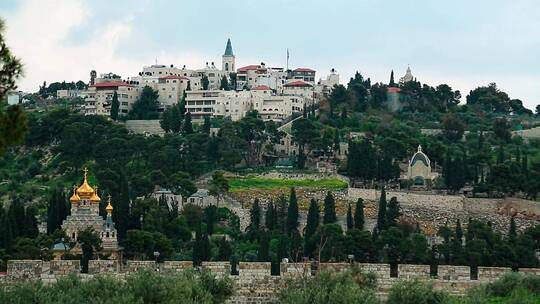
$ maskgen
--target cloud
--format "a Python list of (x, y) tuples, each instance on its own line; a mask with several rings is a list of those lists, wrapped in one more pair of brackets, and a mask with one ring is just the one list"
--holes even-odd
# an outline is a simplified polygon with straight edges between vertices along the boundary
[(25, 0), (14, 10), (6, 14), (7, 27), (6, 40), (13, 53), (21, 59), (24, 65), (24, 77), (20, 79), (18, 83), (19, 89), (32, 92), (37, 90), (43, 82), (88, 80), (90, 70), (95, 70), (99, 73), (111, 71), (121, 75), (125, 78), (137, 75), (143, 65), (151, 64), (158, 55), (160, 62), (175, 63), (181, 62), (189, 66), (199, 66), (203, 59), (201, 55), (191, 52), (180, 52), (173, 54), (164, 50), (155, 50), (155, 56), (128, 56), (130, 51), (136, 52), (137, 50), (124, 49), (124, 43), (134, 39), (144, 40), (144, 37), (138, 37), (134, 31), (134, 17), (128, 13), (124, 18), (106, 22), (94, 28), (89, 38), (82, 42), (74, 44), (69, 41), (70, 34), (80, 26), (88, 22), (94, 12), (90, 10), (86, 2), (81, 0), (61, 0), (55, 1)]

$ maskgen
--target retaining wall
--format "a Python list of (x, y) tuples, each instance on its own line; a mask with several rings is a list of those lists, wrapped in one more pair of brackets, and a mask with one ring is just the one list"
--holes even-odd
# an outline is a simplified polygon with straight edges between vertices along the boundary
[[(280, 273), (272, 276), (271, 269), (271, 263), (240, 262), (238, 266), (239, 275), (231, 275), (231, 264), (227, 262), (203, 262), (200, 268), (204, 270), (209, 270), (218, 277), (227, 277), (234, 282), (234, 296), (227, 302), (236, 304), (255, 303), (269, 303), (274, 302), (279, 291), (286, 284), (288, 279), (302, 277), (311, 277), (313, 272), (326, 270), (340, 272), (349, 269), (352, 265), (345, 263), (321, 263), (314, 269), (310, 263), (282, 263), (279, 268)], [(80, 266), (79, 261), (55, 261), (47, 262), (36, 260), (8, 260), (7, 274), (0, 276), (0, 284), (7, 285), (17, 282), (26, 281), (41, 281), (47, 284), (56, 282), (57, 279), (71, 274), (80, 276), (84, 280), (92, 278), (98, 275), (113, 275), (121, 279), (127, 274), (143, 269), (152, 271), (175, 272), (193, 268), (191, 261), (167, 261), (159, 264), (154, 261), (128, 261), (126, 265), (121, 267), (116, 261), (102, 260), (89, 261), (89, 274), (79, 274)], [(457, 295), (463, 295), (469, 288), (485, 283), (494, 281), (511, 271), (511, 268), (495, 267), (478, 267), (478, 280), (472, 280), (470, 266), (459, 266), (439, 265), (437, 269), (437, 275), (432, 277), (429, 265), (415, 265), (403, 264), (397, 265), (397, 277), (391, 277), (391, 264), (358, 263), (353, 265), (363, 272), (376, 274), (377, 280), (377, 293), (384, 297), (388, 292), (392, 285), (401, 280), (417, 280), (431, 282), (436, 289), (444, 290)], [(520, 269), (521, 272), (540, 275), (540, 269)]]

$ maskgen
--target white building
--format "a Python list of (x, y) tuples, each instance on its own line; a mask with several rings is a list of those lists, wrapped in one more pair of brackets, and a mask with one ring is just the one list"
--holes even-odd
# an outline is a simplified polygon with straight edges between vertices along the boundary
[(85, 115), (100, 115), (109, 116), (111, 108), (113, 95), (116, 91), (119, 103), (119, 115), (127, 115), (133, 104), (139, 96), (141, 90), (137, 87), (121, 81), (107, 81), (105, 82), (98, 82), (90, 86), (89, 87), (86, 93), (85, 106)]
[(332, 67), (330, 74), (324, 79), (321, 78), (318, 83), (316, 87), (316, 92), (320, 94), (327, 95), (331, 92), (334, 87), (334, 86), (339, 85), (339, 74)]
[(429, 185), (433, 179), (434, 179), (438, 176), (437, 173), (433, 172), (432, 171), (430, 160), (426, 154), (422, 152), (421, 146), (419, 144), (417, 152), (413, 155), (408, 164), (407, 179), (413, 181), (413, 186), (417, 186), (421, 187)]
[(401, 84), (412, 81), (414, 80), (414, 76), (412, 75), (410, 67), (408, 65), (406, 72), (406, 74), (402, 77), (401, 77), (399, 81)]

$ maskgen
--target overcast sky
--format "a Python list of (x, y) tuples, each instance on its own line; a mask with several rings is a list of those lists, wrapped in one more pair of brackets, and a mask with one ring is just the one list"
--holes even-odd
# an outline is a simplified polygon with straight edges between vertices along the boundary
[(473, 88), (495, 82), (513, 98), (522, 99), (528, 108), (534, 108), (540, 101), (540, 0), (465, 0), (461, 1), (401, 0), (203, 0), (181, 1), (150, 0), (146, 1), (124, 0), (0, 0), (0, 16), (7, 21), (7, 40), (14, 53), (25, 63), (25, 76), (18, 84), (23, 91), (35, 91), (42, 82), (88, 80), (90, 70), (95, 69), (98, 73), (113, 72), (126, 77), (136, 75), (143, 66), (155, 63), (200, 68), (212, 60), (220, 65), (227, 38), (231, 38), (238, 66), (264, 62), (272, 66), (286, 66), (286, 48), (290, 50), (290, 67), (310, 67), (317, 70), (317, 77), (325, 76), (331, 68), (336, 68), (344, 84), (357, 69), (371, 80), (388, 82), (391, 69), (401, 78), (408, 64), (419, 81), (433, 85), (444, 83), (462, 91), (463, 98)]

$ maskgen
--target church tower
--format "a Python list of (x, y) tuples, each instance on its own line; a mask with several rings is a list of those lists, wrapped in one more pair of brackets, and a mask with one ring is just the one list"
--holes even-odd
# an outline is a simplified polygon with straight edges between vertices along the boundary
[(232, 46), (230, 38), (229, 38), (227, 42), (226, 48), (224, 53), (222, 57), (222, 70), (227, 74), (235, 72), (235, 57), (233, 53)]

